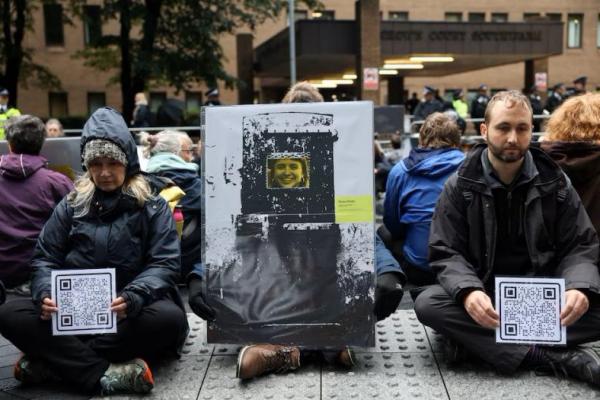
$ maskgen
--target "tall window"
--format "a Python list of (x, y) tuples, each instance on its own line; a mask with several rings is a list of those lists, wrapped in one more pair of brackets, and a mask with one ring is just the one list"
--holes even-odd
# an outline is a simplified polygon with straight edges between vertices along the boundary
[(390, 11), (389, 14), (389, 20), (400, 21), (408, 21), (409, 17), (409, 13), (405, 11)]
[(85, 45), (89, 45), (92, 46), (97, 45), (102, 35), (101, 6), (89, 5), (91, 6), (84, 6), (84, 39)]
[(61, 4), (53, 4), (47, 3), (43, 5), (44, 19), (44, 29), (46, 46), (64, 46), (64, 33), (63, 29), (62, 6)]
[(468, 15), (468, 21), (471, 22), (485, 22), (485, 13), (477, 12), (470, 12)]
[(497, 22), (501, 23), (508, 22), (508, 13), (492, 13), (491, 16), (491, 22)]
[(600, 48), (600, 14), (598, 15), (597, 26), (597, 47)]
[(583, 14), (568, 14), (567, 31), (567, 48), (582, 48), (582, 40), (583, 18)]
[(88, 110), (88, 114), (92, 115), (91, 114), (98, 109), (102, 107), (106, 106), (106, 96), (104, 92), (88, 92), (87, 96)]
[(327, 20), (334, 20), (335, 18), (335, 11), (331, 10), (321, 10), (317, 11), (313, 11), (312, 14), (312, 18), (314, 19)]
[(59, 118), (68, 116), (68, 94), (65, 92), (49, 92), (49, 116), (52, 117)]
[(446, 12), (445, 15), (445, 21), (450, 22), (461, 22), (462, 20), (462, 13), (460, 12)]
[(151, 111), (151, 112), (156, 113), (158, 109), (166, 100), (166, 92), (150, 92), (149, 107)]

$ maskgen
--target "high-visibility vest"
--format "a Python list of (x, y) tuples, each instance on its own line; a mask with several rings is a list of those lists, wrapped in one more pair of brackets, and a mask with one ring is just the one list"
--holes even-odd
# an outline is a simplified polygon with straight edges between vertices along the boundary
[(4, 127), (5, 124), (8, 119), (15, 116), (20, 116), (21, 114), (19, 110), (15, 108), (8, 108), (6, 112), (0, 112), (0, 140), (5, 140)]
[(466, 118), (468, 113), (468, 107), (467, 103), (459, 99), (455, 100), (454, 100), (452, 104), (455, 110), (461, 118)]

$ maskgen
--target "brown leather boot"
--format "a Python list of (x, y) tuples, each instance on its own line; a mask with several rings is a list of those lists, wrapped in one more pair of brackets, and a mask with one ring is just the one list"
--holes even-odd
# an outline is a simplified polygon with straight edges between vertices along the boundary
[(348, 347), (345, 348), (338, 353), (336, 358), (336, 362), (338, 365), (348, 369), (352, 368), (355, 364), (355, 356), (353, 351)]
[(279, 345), (265, 344), (256, 344), (258, 345), (246, 346), (239, 353), (237, 364), (236, 376), (241, 379), (248, 379), (272, 372), (281, 373), (290, 370), (294, 370), (300, 367), (300, 351), (298, 347), (287, 347)]

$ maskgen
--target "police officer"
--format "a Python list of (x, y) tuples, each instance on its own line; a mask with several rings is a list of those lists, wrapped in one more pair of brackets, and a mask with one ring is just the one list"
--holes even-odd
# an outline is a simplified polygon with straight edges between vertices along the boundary
[(414, 121), (423, 121), (431, 114), (435, 112), (443, 112), (443, 104), (435, 98), (436, 89), (430, 86), (424, 86), (424, 97), (423, 101), (418, 104), (415, 110), (414, 115)]
[(207, 98), (207, 100), (204, 104), (204, 106), (219, 106), (222, 104), (221, 103), (219, 99), (219, 92), (218, 88), (211, 88), (204, 94)]
[[(542, 101), (536, 86), (534, 83), (529, 89), (528, 99), (529, 99), (533, 112), (533, 116), (539, 115), (543, 114), (544, 109)], [(533, 119), (533, 132), (540, 132), (541, 124), (541, 119)]]
[(460, 89), (458, 89), (454, 91), (453, 96), (453, 100), (452, 105), (455, 110), (460, 117), (464, 119), (465, 118), (467, 118), (468, 114), (468, 105), (464, 100), (463, 91)]
[(7, 120), (12, 117), (21, 115), (19, 110), (8, 105), (9, 97), (9, 91), (3, 87), (0, 91), (0, 140), (4, 140), (5, 138), (4, 130), (4, 126)]
[(556, 109), (562, 104), (566, 97), (566, 89), (564, 83), (557, 83), (552, 87), (552, 91), (546, 102), (545, 109), (548, 113), (552, 113)]
[[(473, 100), (471, 104), (471, 118), (484, 118), (486, 108), (490, 98), (487, 94), (488, 86), (482, 83), (479, 87), (477, 96)], [(475, 128), (478, 134), (480, 134), (480, 126), (481, 122), (474, 122)]]

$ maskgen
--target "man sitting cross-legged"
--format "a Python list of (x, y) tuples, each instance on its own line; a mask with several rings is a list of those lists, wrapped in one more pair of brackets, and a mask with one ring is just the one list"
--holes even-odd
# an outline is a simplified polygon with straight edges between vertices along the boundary
[[(600, 339), (600, 305), (597, 300), (600, 289), (600, 276), (598, 270), (598, 237), (576, 192), (557, 164), (541, 150), (529, 147), (532, 133), (532, 109), (526, 97), (515, 91), (497, 93), (488, 104), (481, 132), (487, 143), (475, 147), (457, 172), (447, 182), (434, 213), (429, 241), (430, 264), (440, 283), (424, 291), (414, 303), (419, 320), (461, 346), (469, 353), (493, 365), (499, 372), (508, 373), (515, 371), (519, 366), (549, 369), (600, 386), (600, 357), (590, 348), (580, 348), (579, 344)], [(538, 276), (564, 278), (566, 287), (565, 304), (561, 314), (561, 324), (567, 327), (567, 348), (554, 347), (496, 344), (494, 328), (499, 325), (499, 316), (491, 302), (495, 276)]]

